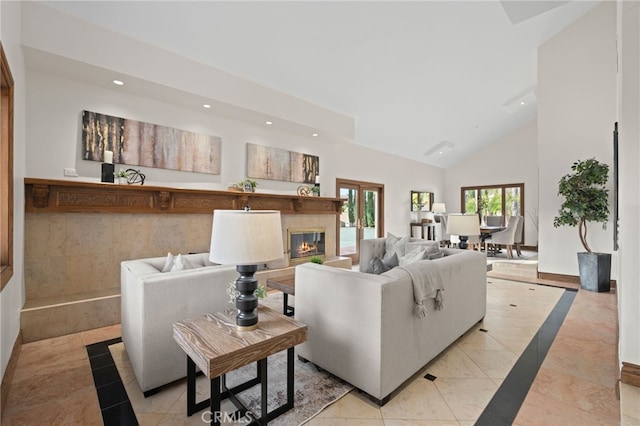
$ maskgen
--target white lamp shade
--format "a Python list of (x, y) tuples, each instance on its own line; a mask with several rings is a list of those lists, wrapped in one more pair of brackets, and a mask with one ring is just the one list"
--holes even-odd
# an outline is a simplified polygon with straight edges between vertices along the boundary
[(442, 213), (446, 212), (446, 208), (445, 203), (434, 203), (432, 209), (433, 212), (436, 213)]
[(209, 260), (215, 263), (233, 265), (254, 265), (264, 263), (283, 258), (283, 248), (281, 218), (280, 211), (258, 210), (253, 211), (235, 210), (214, 210)]
[(446, 233), (451, 235), (466, 236), (471, 236), (480, 235), (479, 217), (477, 214), (467, 215), (458, 214), (456, 215), (449, 215), (447, 218), (447, 228)]

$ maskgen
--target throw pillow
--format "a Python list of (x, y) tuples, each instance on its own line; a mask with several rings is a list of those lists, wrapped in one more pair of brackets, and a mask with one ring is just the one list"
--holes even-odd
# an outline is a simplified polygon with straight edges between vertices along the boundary
[(418, 248), (415, 249), (407, 253), (403, 256), (399, 256), (399, 265), (401, 266), (420, 260), (424, 259), (425, 257), (426, 250)]
[(387, 233), (387, 239), (385, 245), (385, 254), (383, 258), (386, 261), (392, 257), (394, 253), (397, 253), (398, 257), (404, 256), (405, 254), (407, 242), (409, 241), (409, 237), (397, 237), (390, 233)]
[(364, 272), (367, 273), (379, 275), (393, 268), (398, 265), (398, 258), (396, 253), (386, 262), (375, 255), (369, 262)]
[(174, 258), (174, 263), (171, 269), (171, 272), (183, 270), (194, 269), (195, 267), (190, 261), (180, 254)]
[(163, 267), (160, 272), (167, 272), (171, 271), (172, 267), (174, 266), (175, 258), (173, 254), (169, 252), (167, 256), (167, 258)]

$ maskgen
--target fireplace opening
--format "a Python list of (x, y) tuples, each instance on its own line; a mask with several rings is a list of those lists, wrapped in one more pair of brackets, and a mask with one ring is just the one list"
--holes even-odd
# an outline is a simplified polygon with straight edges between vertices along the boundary
[(288, 244), (289, 259), (291, 264), (296, 264), (306, 262), (313, 256), (320, 256), (324, 261), (325, 253), (325, 228), (310, 228), (308, 229), (292, 229), (288, 230)]

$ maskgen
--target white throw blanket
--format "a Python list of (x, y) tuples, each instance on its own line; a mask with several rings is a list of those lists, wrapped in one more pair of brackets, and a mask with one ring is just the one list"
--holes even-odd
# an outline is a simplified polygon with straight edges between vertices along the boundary
[(443, 283), (438, 262), (430, 261), (417, 261), (402, 266), (396, 267), (407, 272), (412, 279), (414, 298), (414, 314), (419, 318), (425, 318), (427, 310), (423, 303), (428, 299), (434, 299), (434, 308), (440, 311), (443, 307), (443, 297), (442, 293), (444, 289)]

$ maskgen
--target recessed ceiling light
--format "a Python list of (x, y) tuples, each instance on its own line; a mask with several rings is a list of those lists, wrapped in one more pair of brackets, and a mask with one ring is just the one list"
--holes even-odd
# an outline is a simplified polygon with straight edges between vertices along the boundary
[(124, 85), (124, 82), (120, 80), (113, 80), (113, 83), (120, 86)]
[(523, 99), (520, 103), (520, 105), (525, 105), (526, 103), (525, 99), (524, 101)]
[(211, 108), (211, 105), (207, 104), (203, 104), (203, 107), (207, 109)]
[(447, 154), (451, 151), (454, 150), (455, 146), (452, 142), (444, 140), (439, 143), (426, 151), (425, 154), (428, 157), (437, 158), (443, 156)]
[(313, 137), (317, 137), (318, 135), (318, 133), (313, 133), (312, 135)]
[(265, 124), (269, 125), (273, 124), (272, 121), (265, 121)]

